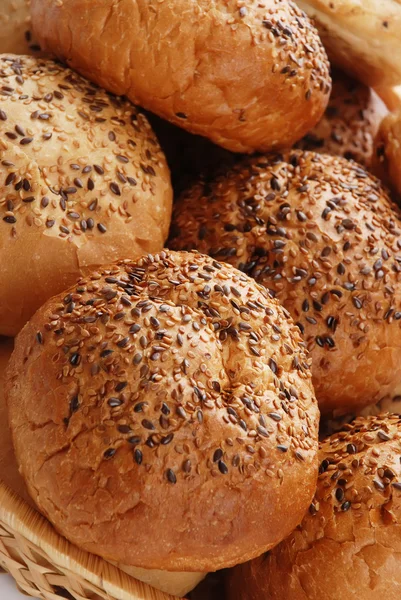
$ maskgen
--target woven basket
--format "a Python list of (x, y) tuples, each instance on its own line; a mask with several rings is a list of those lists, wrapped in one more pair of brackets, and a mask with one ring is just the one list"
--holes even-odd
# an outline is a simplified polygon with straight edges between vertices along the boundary
[(20, 591), (26, 594), (46, 600), (177, 600), (172, 596), (159, 591), (131, 577), (100, 558), (78, 549), (57, 533), (48, 521), (0, 480), (0, 567), (11, 574), (14, 578)]

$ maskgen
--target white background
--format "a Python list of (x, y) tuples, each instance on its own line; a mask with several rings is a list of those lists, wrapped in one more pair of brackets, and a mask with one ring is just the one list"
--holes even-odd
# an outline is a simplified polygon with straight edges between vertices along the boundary
[(8, 575), (0, 573), (0, 600), (28, 600), (28, 597), (21, 594), (17, 589), (14, 580)]

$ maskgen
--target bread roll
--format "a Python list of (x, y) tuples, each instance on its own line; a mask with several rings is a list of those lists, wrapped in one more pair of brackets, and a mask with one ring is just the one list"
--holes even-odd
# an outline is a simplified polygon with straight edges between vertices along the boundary
[(73, 284), (79, 276), (100, 264), (161, 249), (167, 236), (171, 213), (172, 193), (169, 173), (164, 156), (145, 117), (129, 101), (109, 95), (70, 70), (50, 61), (36, 58), (0, 55), (1, 83), (5, 91), (0, 97), (0, 121), (2, 133), (0, 145), (0, 334), (14, 335), (45, 300)]
[(234, 569), (229, 576), (228, 600), (339, 600), (375, 600), (379, 598), (398, 600), (401, 583), (401, 572), (399, 565), (401, 554), (400, 524), (401, 520), (401, 419), (399, 415), (384, 415), (366, 419), (360, 418), (323, 442), (320, 449), (320, 473), (315, 497), (301, 525), (282, 543), (266, 555)]
[(336, 66), (348, 72), (367, 85), (374, 87), (397, 85), (401, 83), (401, 0), (298, 0), (298, 4), (315, 21), (324, 45), (328, 52), (330, 60)]
[(1, 0), (0, 21), (0, 53), (6, 53), (25, 54), (37, 52), (40, 48), (33, 42), (30, 30), (30, 0)]
[(330, 81), (327, 58), (317, 33), (308, 18), (292, 1), (259, 0), (177, 0), (170, 2), (155, 0), (122, 0), (116, 3), (109, 0), (32, 0), (33, 27), (43, 47), (65, 61), (73, 68), (114, 93), (127, 95), (133, 102), (192, 132), (209, 138), (215, 143), (235, 152), (250, 152), (291, 146), (317, 123), (326, 107), (330, 90)]
[(49, 300), (19, 333), (9, 368), (6, 391), (16, 456), (33, 499), (58, 530), (75, 544), (107, 559), (136, 567), (174, 571), (214, 571), (258, 555), (279, 542), (299, 523), (312, 498), (316, 483), (318, 411), (303, 341), (287, 312), (259, 285), (235, 269), (198, 254), (165, 252), (132, 262), (127, 260), (98, 270), (68, 291)]
[(339, 71), (333, 71), (333, 86), (328, 107), (321, 121), (295, 146), (304, 150), (310, 150), (351, 159), (369, 168), (371, 164), (374, 148), (374, 140), (381, 122), (384, 117), (388, 112), (383, 102), (372, 89)]
[(375, 140), (375, 149), (374, 168), (376, 172), (388, 185), (392, 187), (397, 194), (401, 195), (401, 171), (400, 167), (401, 155), (401, 109), (389, 114), (382, 122)]
[(282, 156), (277, 155), (247, 159), (213, 181), (203, 180), (184, 193), (176, 204), (169, 246), (174, 249), (197, 249), (220, 261), (226, 261), (250, 275), (269, 289), (289, 311), (301, 329), (313, 360), (313, 382), (322, 412), (350, 413), (393, 393), (401, 377), (401, 350), (400, 211), (391, 201), (379, 182), (358, 165), (345, 159), (307, 152), (294, 151)]

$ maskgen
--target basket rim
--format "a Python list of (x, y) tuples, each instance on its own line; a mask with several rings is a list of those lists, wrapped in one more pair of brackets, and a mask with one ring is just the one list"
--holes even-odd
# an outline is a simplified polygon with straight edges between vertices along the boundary
[(56, 531), (47, 519), (29, 505), (0, 479), (0, 524), (3, 523), (43, 551), (58, 570), (65, 571), (78, 575), (94, 585), (105, 590), (110, 595), (121, 600), (180, 600), (175, 597), (160, 591), (135, 579), (115, 566), (101, 558), (76, 547)]

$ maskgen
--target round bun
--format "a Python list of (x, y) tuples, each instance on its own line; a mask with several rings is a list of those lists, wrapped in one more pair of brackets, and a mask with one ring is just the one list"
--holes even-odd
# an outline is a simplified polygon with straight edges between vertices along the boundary
[(109, 95), (70, 70), (45, 59), (0, 55), (1, 83), (6, 92), (0, 96), (0, 121), (3, 133), (0, 145), (0, 334), (14, 335), (45, 300), (73, 284), (79, 276), (98, 265), (129, 256), (133, 257), (162, 249), (167, 235), (171, 216), (172, 192), (168, 167), (155, 137), (145, 117), (128, 101)]
[(0, 23), (0, 53), (5, 53), (26, 54), (38, 50), (37, 46), (32, 42), (31, 35), (29, 30), (30, 26), (30, 18), (29, 14), (30, 6), (30, 0), (1, 0)]
[(380, 124), (387, 112), (385, 105), (376, 93), (371, 89), (351, 78), (339, 71), (334, 71), (333, 76), (333, 86), (328, 107), (322, 119), (295, 147), (305, 150), (310, 150), (351, 159), (367, 167), (371, 165), (375, 138)]
[(308, 15), (314, 19), (331, 62), (338, 67), (348, 72), (364, 83), (373, 87), (398, 85), (401, 80), (401, 4), (400, 0), (365, 0), (361, 1), (349, 0), (298, 0), (298, 4)]
[(18, 462), (34, 501), (59, 531), (79, 547), (127, 565), (171, 571), (213, 571), (256, 556), (281, 541), (300, 521), (312, 498), (316, 484), (318, 411), (303, 342), (287, 311), (260, 286), (235, 269), (198, 254), (165, 252), (131, 262), (127, 260), (97, 271), (65, 293), (48, 301), (19, 334), (8, 372), (6, 388), (10, 420)]
[(226, 261), (250, 275), (269, 289), (286, 307), (300, 327), (313, 359), (313, 378), (316, 394), (322, 411), (350, 412), (393, 392), (401, 377), (401, 291), (399, 283), (400, 274), (400, 211), (390, 200), (380, 183), (358, 165), (341, 158), (300, 151), (293, 151), (284, 156), (256, 157), (243, 161), (213, 181), (202, 180), (181, 196), (175, 208), (170, 244), (173, 249), (197, 249), (219, 260)]
[(374, 168), (376, 173), (389, 185), (394, 189), (396, 193), (401, 194), (401, 171), (400, 167), (401, 157), (401, 109), (397, 112), (391, 113), (382, 121), (375, 143), (375, 151)]
[(361, 417), (323, 442), (320, 449), (320, 473), (315, 497), (301, 525), (282, 543), (266, 555), (233, 570), (229, 576), (228, 600), (259, 600), (264, 597), (273, 600), (359, 600), (376, 600), (382, 597), (388, 600), (398, 600), (401, 583), (400, 559), (401, 553), (401, 417), (397, 415), (383, 415), (366, 419)]
[(118, 2), (85, 0), (32, 0), (33, 26), (43, 47), (65, 61), (73, 68), (114, 93), (124, 94), (134, 102), (193, 133), (208, 137), (217, 144), (235, 152), (248, 152), (291, 146), (311, 129), (321, 117), (327, 104), (331, 85), (327, 58), (317, 32), (306, 15), (291, 1), (267, 1), (209, 0), (164, 2), (128, 0)]

